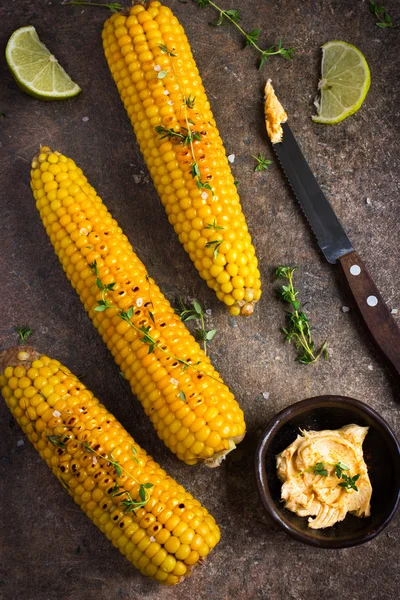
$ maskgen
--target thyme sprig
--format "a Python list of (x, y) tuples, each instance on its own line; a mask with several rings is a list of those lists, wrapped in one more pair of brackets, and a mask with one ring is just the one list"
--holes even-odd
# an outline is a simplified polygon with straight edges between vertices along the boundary
[(360, 478), (360, 474), (357, 474), (352, 477), (343, 471), (350, 471), (350, 468), (340, 461), (336, 463), (329, 463), (319, 462), (299, 474), (308, 473), (313, 473), (317, 475), (326, 477), (329, 473), (327, 467), (328, 466), (334, 467), (336, 476), (336, 478), (344, 480), (337, 484), (343, 488), (349, 491), (352, 489), (355, 491), (358, 491), (358, 487), (356, 485), (356, 481)]
[(260, 152), (257, 156), (252, 155), (252, 159), (253, 157), (257, 162), (257, 164), (254, 169), (255, 172), (261, 172), (267, 170), (270, 165), (273, 164), (271, 160), (265, 158), (264, 154)]
[[(139, 492), (140, 502), (133, 500), (131, 494), (116, 483), (111, 493), (111, 497), (117, 497), (125, 495), (124, 499), (121, 503), (124, 507), (124, 512), (131, 512), (145, 505), (150, 498), (150, 494), (148, 490), (152, 488), (153, 484), (149, 482), (142, 484), (113, 457), (113, 451), (106, 456), (93, 449), (88, 442), (83, 442), (75, 438), (71, 440), (66, 434), (62, 435), (45, 435), (50, 443), (55, 447), (66, 449), (66, 444), (70, 440), (82, 446), (88, 453), (93, 454), (104, 460), (115, 469), (116, 474), (119, 479), (124, 474), (132, 479), (139, 487)], [(132, 460), (138, 464), (137, 451), (135, 447), (131, 444), (132, 456)], [(70, 489), (65, 481), (62, 482)]]
[(239, 24), (240, 18), (239, 10), (232, 9), (228, 10), (225, 10), (221, 8), (211, 0), (193, 0), (202, 8), (208, 5), (212, 6), (219, 14), (217, 22), (213, 24), (216, 26), (221, 26), (224, 22), (226, 20), (235, 26), (243, 36), (245, 40), (245, 47), (252, 46), (255, 50), (261, 54), (259, 69), (266, 63), (271, 56), (276, 55), (282, 56), (285, 60), (291, 60), (293, 57), (295, 49), (293, 48), (285, 48), (281, 40), (275, 45), (263, 50), (258, 44), (261, 29), (255, 29), (247, 33)]
[[(185, 124), (185, 128), (178, 132), (172, 129), (167, 129), (162, 126), (158, 126), (154, 129), (161, 135), (160, 139), (167, 137), (171, 137), (177, 139), (185, 146), (189, 145), (192, 158), (191, 170), (191, 174), (196, 183), (197, 188), (209, 190), (213, 195), (213, 190), (209, 183), (202, 180), (199, 165), (197, 161), (194, 149), (194, 140), (201, 141), (201, 134), (192, 129), (194, 122), (189, 118), (188, 109), (194, 109), (196, 96), (184, 94), (176, 68), (174, 60), (179, 56), (175, 53), (175, 49), (169, 50), (167, 46), (163, 44), (159, 44), (160, 50), (169, 56), (172, 69), (183, 100), (182, 106), (184, 115)], [(157, 77), (161, 79), (167, 76), (168, 72), (159, 70)]]
[(15, 329), (19, 336), (19, 343), (23, 344), (27, 343), (26, 342), (33, 332), (33, 330), (26, 326), (22, 326), (24, 327), (16, 327)]
[(360, 474), (354, 475), (356, 476), (351, 477), (345, 474), (342, 474), (343, 481), (338, 484), (341, 487), (349, 491), (349, 490), (353, 489), (354, 491), (358, 491), (358, 486), (357, 488), (356, 481), (360, 478)]
[(205, 314), (199, 302), (195, 299), (193, 300), (191, 308), (186, 306), (182, 298), (179, 298), (179, 308), (174, 311), (178, 314), (182, 322), (186, 322), (194, 320), (200, 321), (200, 328), (194, 330), (196, 339), (202, 341), (204, 353), (207, 354), (207, 342), (212, 340), (217, 332), (216, 329), (207, 330), (205, 326)]
[(378, 2), (371, 1), (369, 4), (369, 10), (375, 17), (377, 19), (376, 26), (382, 29), (394, 27), (393, 26), (392, 18), (384, 6), (377, 3)]
[[(134, 312), (134, 307), (131, 307), (126, 311), (111, 303), (106, 296), (108, 291), (113, 291), (116, 284), (115, 282), (107, 285), (103, 284), (100, 278), (96, 260), (88, 266), (93, 270), (96, 277), (96, 282), (97, 286), (101, 291), (101, 299), (97, 301), (98, 305), (93, 309), (98, 312), (102, 312), (107, 309), (115, 309), (119, 317), (123, 320), (138, 333), (142, 334), (141, 341), (149, 346), (149, 354), (153, 353), (156, 348), (167, 356), (173, 359), (182, 366), (184, 371), (190, 368), (203, 376), (207, 376), (221, 384), (221, 380), (198, 367), (202, 361), (198, 361), (194, 363), (190, 362), (190, 359), (185, 360), (176, 356), (167, 350), (151, 335), (151, 326), (144, 326), (138, 327), (133, 323), (132, 319)], [(155, 322), (153, 313), (148, 312), (152, 321)], [(178, 396), (182, 399), (182, 396), (179, 392)]]
[(281, 329), (285, 335), (285, 340), (289, 343), (293, 342), (299, 353), (296, 360), (303, 364), (308, 364), (315, 363), (321, 355), (328, 360), (327, 344), (326, 340), (317, 351), (315, 345), (311, 332), (311, 328), (308, 317), (301, 309), (301, 304), (298, 299), (299, 291), (295, 289), (293, 282), (293, 276), (297, 267), (280, 266), (276, 269), (275, 274), (277, 279), (283, 278), (287, 280), (288, 284), (281, 287), (279, 294), (282, 300), (290, 304), (292, 311), (287, 312), (288, 327)]
[(205, 229), (214, 230), (224, 230), (226, 229), (222, 226), (218, 226), (216, 223), (216, 219), (212, 219), (214, 220), (212, 222), (207, 224), (205, 228)]
[(102, 3), (90, 2), (82, 0), (71, 0), (69, 1), (64, 1), (63, 4), (67, 6), (69, 5), (82, 6), (89, 6), (105, 8), (109, 9), (112, 13), (116, 13), (122, 9), (122, 5), (118, 3)]
[(327, 476), (328, 474), (328, 472), (323, 462), (319, 462), (311, 468), (314, 474), (322, 476)]

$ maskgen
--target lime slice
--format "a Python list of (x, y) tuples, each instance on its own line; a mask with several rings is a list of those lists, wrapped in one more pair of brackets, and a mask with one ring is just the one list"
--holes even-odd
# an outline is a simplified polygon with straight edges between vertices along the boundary
[(321, 70), (321, 79), (318, 86), (320, 93), (320, 98), (315, 101), (318, 115), (312, 117), (314, 122), (329, 124), (336, 124), (356, 112), (361, 106), (369, 89), (371, 80), (369, 67), (363, 54), (354, 46), (345, 42), (335, 40), (322, 45), (323, 56)]
[(28, 94), (43, 100), (56, 100), (69, 98), (78, 94), (82, 89), (73, 82), (69, 76), (59, 64), (57, 60), (40, 40), (33, 25), (17, 29), (11, 36), (6, 47), (6, 57), (7, 63), (19, 87)]

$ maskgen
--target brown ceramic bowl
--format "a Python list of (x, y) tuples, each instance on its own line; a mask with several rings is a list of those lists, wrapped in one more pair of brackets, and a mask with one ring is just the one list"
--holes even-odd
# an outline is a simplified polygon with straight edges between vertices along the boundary
[[(340, 396), (320, 396), (295, 403), (278, 413), (271, 421), (263, 434), (256, 453), (255, 461), (257, 482), (260, 496), (263, 504), (270, 517), (290, 535), (302, 542), (323, 548), (342, 548), (354, 546), (367, 542), (380, 533), (393, 517), (399, 503), (400, 489), (400, 447), (395, 435), (385, 420), (367, 405), (357, 400)], [(275, 457), (296, 439), (299, 428), (312, 430), (335, 429), (353, 423), (370, 428), (363, 445), (364, 457), (367, 464), (373, 491), (371, 501), (371, 516), (367, 518), (359, 518), (349, 514), (343, 521), (325, 529), (313, 530), (308, 527), (307, 517), (300, 517), (285, 508), (281, 500), (281, 483), (277, 477)]]

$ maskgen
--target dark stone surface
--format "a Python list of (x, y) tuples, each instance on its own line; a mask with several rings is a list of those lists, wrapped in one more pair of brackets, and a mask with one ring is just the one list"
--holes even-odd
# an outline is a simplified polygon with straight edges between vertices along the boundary
[[(5, 600), (104, 600), (149, 598), (212, 600), (351, 599), (395, 599), (398, 588), (399, 515), (379, 537), (365, 546), (341, 551), (323, 551), (301, 545), (287, 537), (267, 518), (258, 500), (253, 473), (253, 451), (259, 434), (274, 412), (302, 398), (327, 392), (355, 396), (377, 409), (399, 433), (400, 427), (399, 394), (354, 313), (340, 310), (349, 303), (339, 287), (334, 268), (325, 263), (275, 163), (267, 173), (255, 174), (252, 154), (271, 154), (263, 129), (261, 96), (265, 78), (271, 77), (290, 116), (291, 124), (313, 169), (391, 308), (400, 308), (399, 245), (399, 29), (382, 31), (376, 28), (366, 0), (255, 0), (243, 3), (220, 0), (225, 8), (241, 7), (244, 28), (262, 27), (262, 43), (271, 44), (281, 38), (298, 51), (292, 63), (276, 57), (259, 73), (253, 50), (241, 51), (242, 40), (231, 27), (211, 28), (207, 24), (216, 16), (210, 8), (202, 11), (191, 1), (167, 0), (186, 28), (228, 153), (235, 153), (234, 174), (239, 179), (242, 202), (260, 259), (264, 294), (252, 319), (233, 321), (200, 278), (176, 238), (157, 197), (103, 57), (99, 34), (108, 11), (83, 7), (63, 7), (59, 1), (2, 1), (0, 9), (0, 47), (2, 56), (9, 35), (19, 26), (32, 25), (84, 92), (70, 102), (42, 103), (19, 92), (2, 59), (0, 66), (0, 110), (8, 115), (0, 121), (1, 259), (2, 307), (0, 317), (0, 347), (15, 344), (14, 326), (28, 324), (34, 329), (33, 345), (66, 363), (73, 371), (86, 374), (85, 383), (101, 398), (142, 445), (175, 477), (206, 505), (222, 527), (222, 540), (203, 567), (177, 589), (165, 589), (141, 576), (76, 507), (29, 444), (17, 445), (23, 436), (1, 401), (0, 472), (0, 597)], [(29, 163), (40, 144), (47, 144), (76, 159), (118, 220), (153, 276), (171, 299), (178, 294), (197, 298), (213, 312), (208, 323), (219, 330), (210, 348), (214, 362), (244, 408), (248, 429), (247, 438), (218, 470), (183, 466), (159, 441), (88, 318), (63, 273), (38, 216), (29, 187)], [(360, 112), (336, 127), (317, 126), (310, 119), (320, 64), (320, 44), (336, 38), (353, 43), (364, 52), (372, 70), (372, 87)], [(309, 368), (294, 363), (294, 349), (282, 343), (283, 308), (275, 298), (270, 269), (283, 262), (302, 266), (296, 278), (314, 325), (316, 339), (328, 338), (331, 359)], [(400, 23), (400, 3), (390, 0), (385, 3), (396, 23)]]

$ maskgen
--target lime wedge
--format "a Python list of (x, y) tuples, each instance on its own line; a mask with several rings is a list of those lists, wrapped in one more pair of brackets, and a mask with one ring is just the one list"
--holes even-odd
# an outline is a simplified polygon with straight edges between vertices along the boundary
[(371, 80), (369, 67), (363, 54), (354, 46), (345, 42), (335, 40), (322, 45), (323, 56), (321, 70), (321, 79), (318, 86), (321, 97), (315, 101), (318, 115), (312, 117), (314, 122), (329, 124), (336, 124), (356, 112), (361, 106), (369, 89)]
[(6, 58), (8, 66), (19, 87), (28, 94), (42, 100), (54, 100), (70, 98), (78, 94), (82, 89), (73, 82), (69, 76), (59, 64), (57, 60), (40, 40), (33, 25), (17, 29), (11, 36), (6, 47)]

